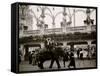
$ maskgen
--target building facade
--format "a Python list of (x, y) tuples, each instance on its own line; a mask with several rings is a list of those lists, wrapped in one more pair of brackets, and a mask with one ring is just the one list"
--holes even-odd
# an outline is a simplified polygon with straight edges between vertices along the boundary
[[(30, 6), (19, 6), (19, 36), (20, 50), (22, 50), (23, 56), (23, 60), (26, 59), (27, 61), (27, 56), (29, 51), (35, 50), (35, 47), (37, 50), (38, 46), (40, 48), (44, 48), (44, 41), (46, 38), (50, 38), (55, 40), (57, 42), (61, 43), (62, 47), (66, 47), (69, 46), (71, 48), (75, 48), (76, 45), (85, 45), (89, 47), (94, 46), (96, 47), (96, 23), (93, 22), (97, 20), (91, 18), (92, 12), (97, 11), (94, 9), (88, 9), (90, 8), (80, 9), (80, 10), (76, 8), (75, 8), (71, 10), (70, 8), (66, 7), (67, 8), (63, 7), (62, 8), (62, 12), (57, 12), (57, 14), (53, 15), (54, 14), (50, 14), (53, 12), (51, 11), (57, 10), (53, 7), (52, 10), (48, 7), (44, 6), (37, 7), (37, 12), (40, 12), (40, 15), (37, 16), (36, 12), (33, 11), (33, 9), (30, 9)], [(86, 16), (85, 20), (83, 20), (84, 26), (78, 25), (80, 26), (76, 26), (75, 23), (76, 15), (74, 15), (78, 12), (84, 12)], [(51, 16), (53, 28), (48, 28), (49, 24), (45, 23), (46, 14), (49, 14), (47, 15)], [(55, 28), (56, 23), (55, 20), (59, 17), (55, 17), (59, 15), (62, 14), (62, 21), (60, 23), (60, 28)], [(38, 29), (34, 30), (32, 28), (33, 25), (34, 27), (34, 23), (33, 18), (35, 18), (36, 22), (35, 21), (37, 28)], [(47, 11), (51, 12), (51, 13), (47, 13), (44, 11), (49, 10)], [(71, 26), (72, 22), (74, 25), (75, 26)], [(70, 12), (72, 11), (72, 13), (68, 13)], [(96, 12), (94, 15), (96, 16)], [(68, 15), (68, 20), (67, 18)]]

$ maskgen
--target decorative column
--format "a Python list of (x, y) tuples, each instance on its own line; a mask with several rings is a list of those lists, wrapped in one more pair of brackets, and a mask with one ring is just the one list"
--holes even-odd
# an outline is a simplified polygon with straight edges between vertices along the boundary
[(75, 19), (76, 18), (75, 13), (75, 9), (73, 9), (74, 16), (74, 28), (76, 23), (75, 22), (76, 22)]
[(53, 16), (53, 23), (52, 21), (53, 27), (54, 29), (55, 27), (55, 18)]
[(53, 22), (52, 23), (53, 27), (51, 28), (53, 28), (53, 32), (55, 35), (55, 17), (53, 15), (52, 18)]
[(41, 33), (44, 34), (45, 25), (44, 21), (45, 15), (44, 11), (45, 13), (45, 8), (47, 7), (43, 7), (41, 8), (42, 12), (40, 16), (42, 19), (40, 25), (41, 23)]
[(66, 8), (64, 6), (63, 11), (63, 23), (62, 21), (63, 25), (63, 32), (66, 32), (66, 28), (67, 24), (66, 17), (67, 13), (66, 12)]

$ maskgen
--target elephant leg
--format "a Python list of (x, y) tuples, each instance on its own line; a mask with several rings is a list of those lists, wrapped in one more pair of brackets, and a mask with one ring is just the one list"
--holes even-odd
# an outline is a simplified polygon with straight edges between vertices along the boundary
[(51, 63), (49, 68), (52, 68), (54, 62), (54, 58), (53, 60), (52, 58)]
[(38, 67), (41, 69), (44, 69), (43, 65), (43, 61), (41, 61), (38, 63)]
[(76, 68), (75, 64), (74, 66), (73, 66), (75, 70)]
[(65, 59), (63, 59), (63, 64), (65, 68)]
[(40, 62), (38, 62), (38, 66), (40, 69), (41, 65), (40, 67)]
[(41, 69), (44, 69), (43, 65), (43, 61), (41, 61), (40, 66)]
[(59, 65), (59, 60), (57, 58), (56, 61), (58, 68), (61, 68), (60, 63)]

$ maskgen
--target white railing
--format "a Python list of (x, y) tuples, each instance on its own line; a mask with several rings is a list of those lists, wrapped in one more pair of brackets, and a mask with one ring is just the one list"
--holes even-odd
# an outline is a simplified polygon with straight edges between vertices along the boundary
[[(59, 34), (64, 33), (68, 33), (81, 32), (87, 32), (96, 31), (96, 26), (94, 25), (90, 26), (80, 26), (74, 27), (60, 28), (48, 29), (44, 29), (44, 33), (42, 29), (42, 33), (41, 30), (33, 30), (23, 31), (23, 36), (27, 36), (32, 35), (32, 36), (37, 35), (50, 34), (54, 33)], [(64, 31), (62, 30), (67, 29)]]
[(87, 32), (87, 26), (80, 26), (76, 27), (72, 27), (66, 28), (66, 32), (68, 33), (81, 32)]
[(62, 28), (57, 28), (53, 29), (46, 29), (44, 30), (44, 34), (48, 34), (57, 33), (62, 33)]
[(23, 36), (28, 36), (32, 35), (32, 36), (36, 35), (40, 35), (40, 30), (26, 30), (28, 31), (23, 31)]

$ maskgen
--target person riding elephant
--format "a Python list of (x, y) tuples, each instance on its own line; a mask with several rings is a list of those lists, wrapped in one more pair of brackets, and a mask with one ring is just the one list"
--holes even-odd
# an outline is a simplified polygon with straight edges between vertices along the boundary
[(51, 40), (52, 39), (48, 38), (46, 39), (44, 45), (45, 43), (45, 48), (49, 51), (50, 50)]
[(52, 39), (50, 46), (50, 47), (53, 51), (56, 47), (57, 46), (55, 41), (53, 40)]

